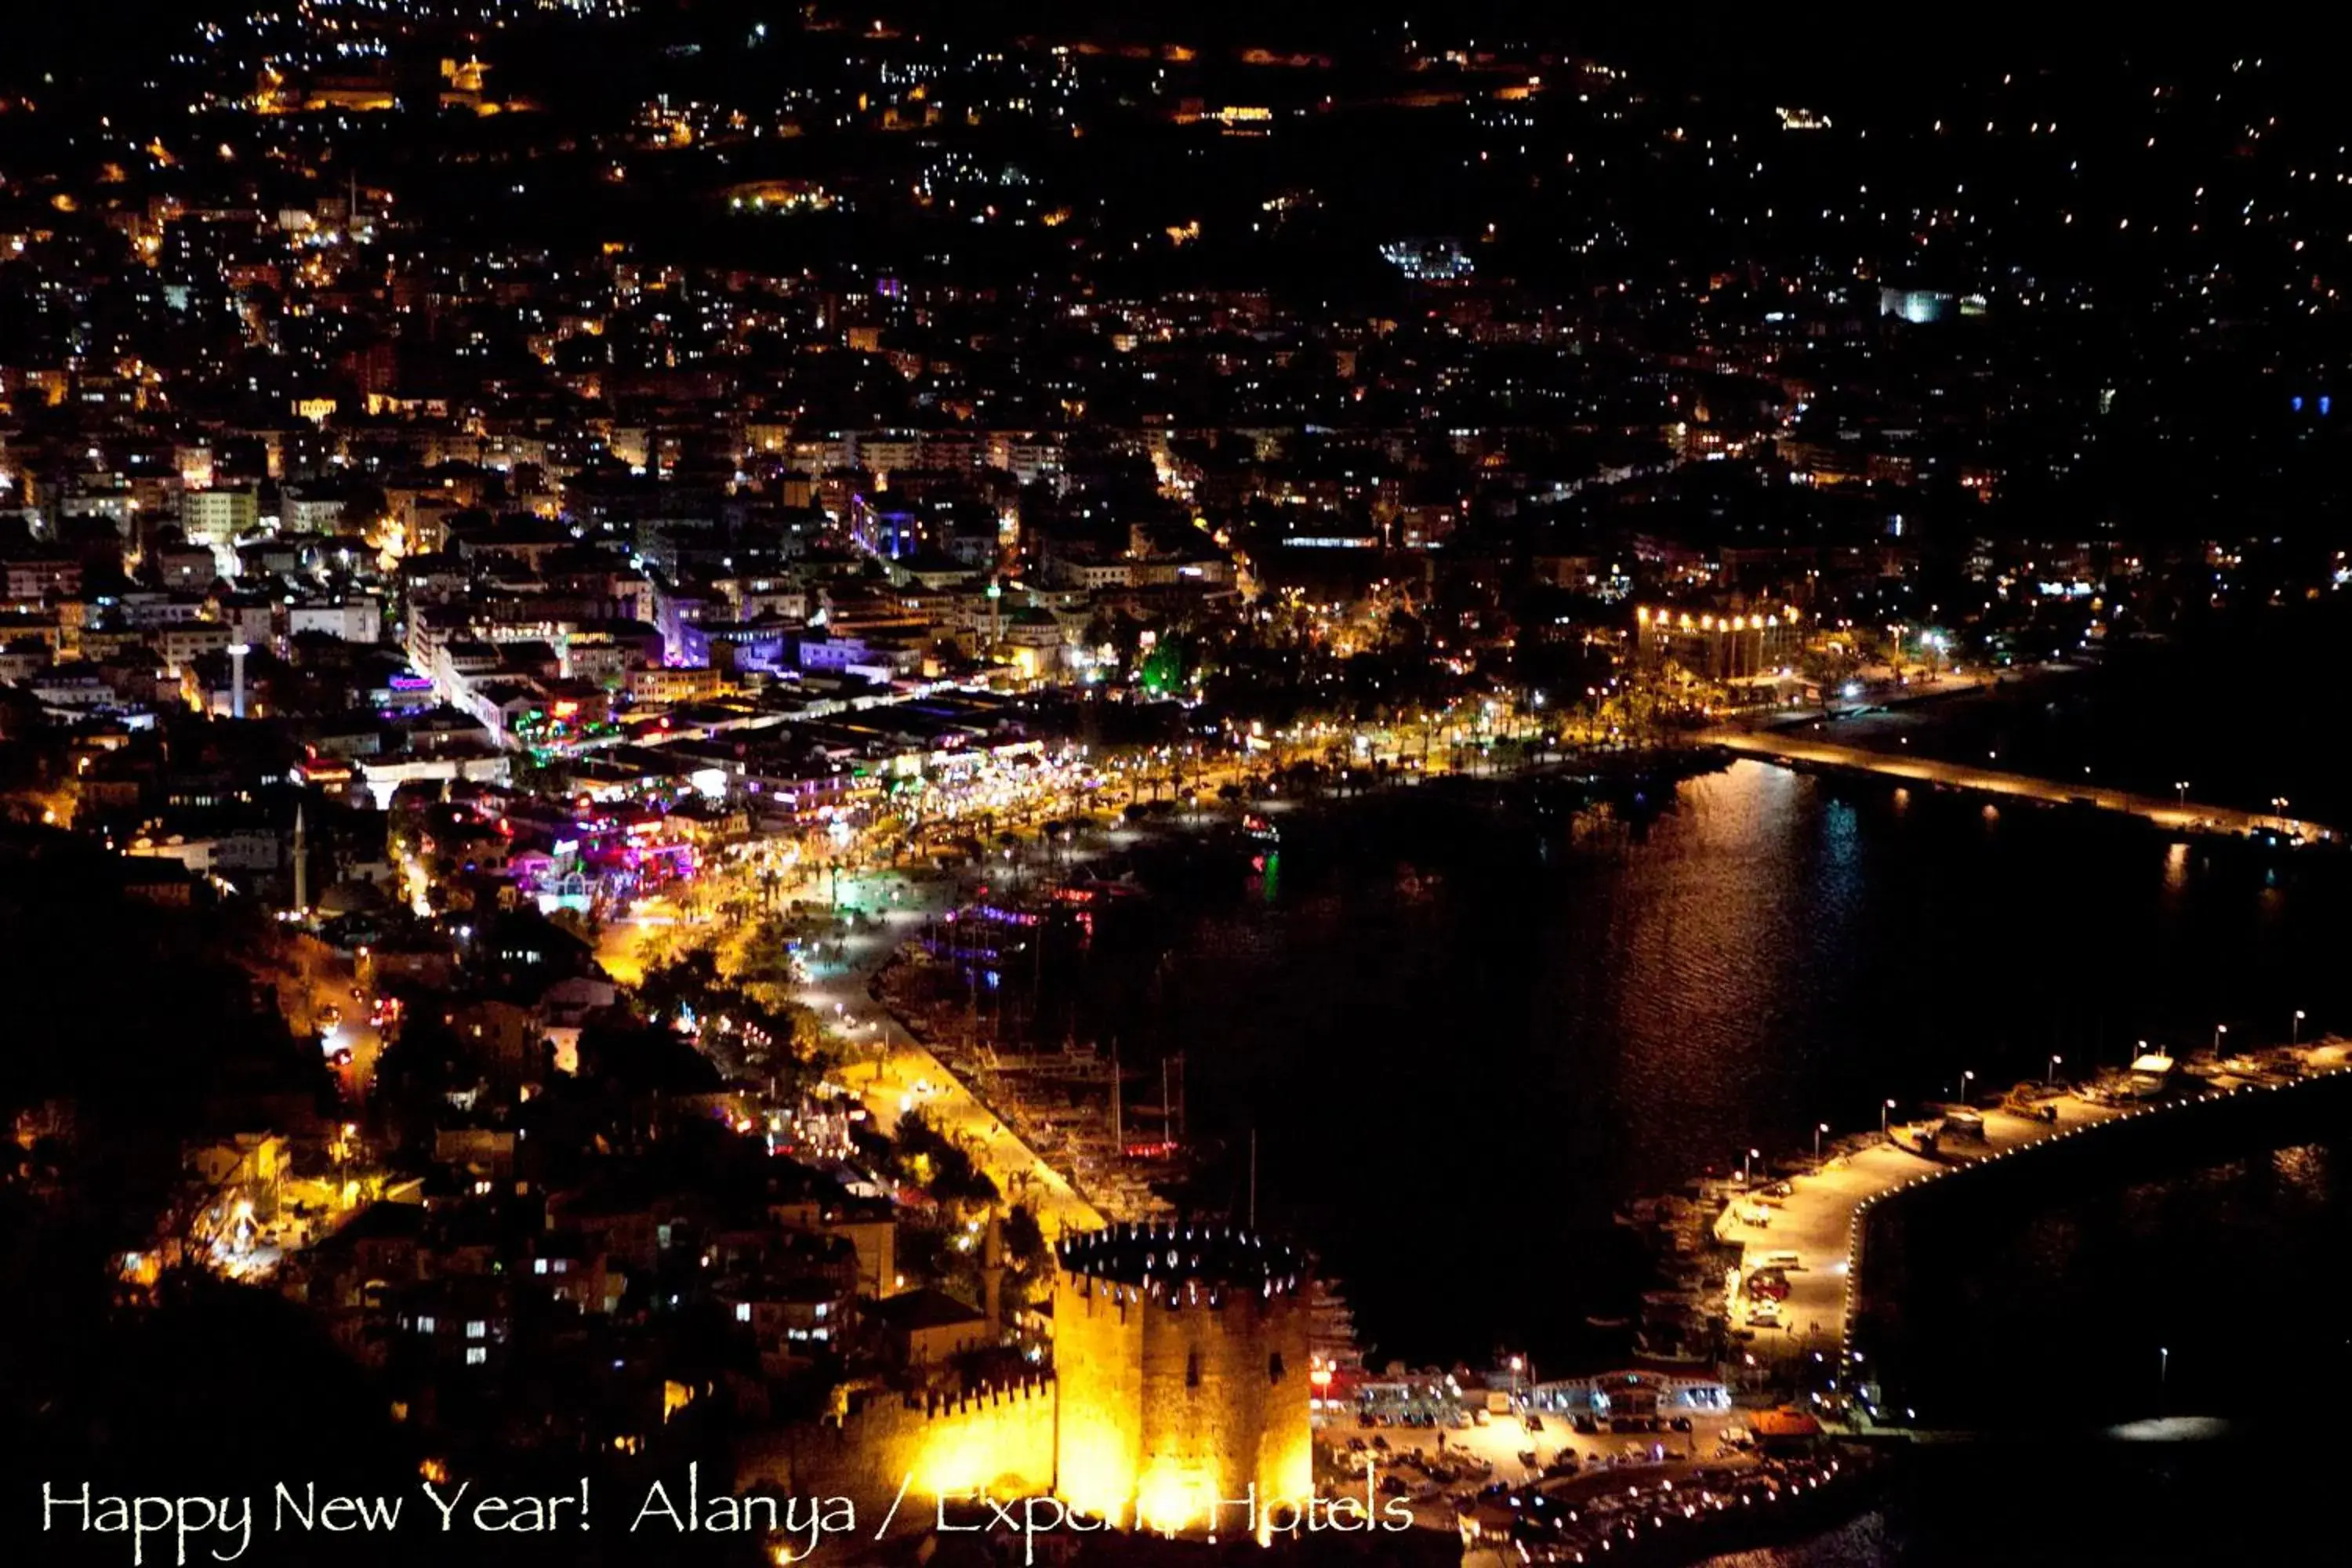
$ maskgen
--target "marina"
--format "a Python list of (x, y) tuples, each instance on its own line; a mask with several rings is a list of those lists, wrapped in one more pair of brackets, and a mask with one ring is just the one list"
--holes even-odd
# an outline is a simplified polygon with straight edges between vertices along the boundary
[[(1828, 1417), (1856, 1432), (1899, 1429), (1906, 1422), (1875, 1404), (1875, 1369), (1867, 1360), (1863, 1267), (1866, 1226), (1875, 1207), (1927, 1185), (2120, 1124), (2195, 1114), (2205, 1108), (2336, 1079), (2352, 1067), (2352, 1042), (2332, 1039), (2187, 1060), (2143, 1055), (2131, 1067), (2068, 1085), (2022, 1084), (1994, 1100), (1941, 1105), (1927, 1115), (1888, 1120), (1876, 1132), (1843, 1137), (1783, 1176), (1767, 1169), (1702, 1183), (1697, 1201), (1648, 1200), (1628, 1216), (1657, 1226), (1677, 1258), (1711, 1257), (1722, 1264), (1716, 1280), (1698, 1280), (1685, 1268), (1683, 1289), (1645, 1297), (1645, 1336), (1655, 1309), (1673, 1302), (1672, 1321), (1709, 1324), (1721, 1338), (1735, 1384), (1812, 1387), (1811, 1398)], [(1643, 1342), (1644, 1365), (1672, 1362)]]

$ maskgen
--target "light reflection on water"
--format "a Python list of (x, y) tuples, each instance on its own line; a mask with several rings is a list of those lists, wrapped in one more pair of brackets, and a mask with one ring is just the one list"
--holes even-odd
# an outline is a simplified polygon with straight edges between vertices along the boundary
[[(1112, 1024), (1139, 1059), (1154, 1049), (1187, 1051), (1195, 1128), (1260, 1135), (1260, 1211), (1307, 1236), (1345, 1277), (1367, 1334), (1417, 1361), (1484, 1353), (1497, 1342), (1535, 1344), (1636, 1285), (1612, 1258), (1609, 1215), (1622, 1201), (1757, 1147), (1786, 1154), (1807, 1147), (1816, 1120), (1852, 1131), (1875, 1124), (1879, 1100), (1948, 1094), (1964, 1068), (1983, 1091), (2038, 1075), (2053, 1050), (2072, 1064), (2126, 1060), (2137, 1038), (2189, 1047), (2230, 1020), (2233, 1042), (2283, 1036), (2293, 1006), (2321, 1023), (2352, 1017), (2341, 876), (2298, 865), (2270, 879), (2260, 863), (2105, 820), (2018, 805), (1988, 814), (1966, 795), (1832, 782), (1744, 762), (1680, 787), (1677, 808), (1638, 833), (1614, 826), (1544, 839), (1528, 825), (1424, 800), (1375, 801), (1286, 821), (1281, 899), (1180, 921), (1174, 956), (1151, 1004)], [(1428, 1259), (1438, 1253), (1494, 1259), (1485, 1288), (1466, 1292)]]

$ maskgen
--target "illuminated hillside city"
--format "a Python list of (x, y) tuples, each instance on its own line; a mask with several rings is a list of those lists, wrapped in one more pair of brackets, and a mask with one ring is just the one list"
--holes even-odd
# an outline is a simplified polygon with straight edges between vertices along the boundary
[[(2347, 796), (2323, 741), (2342, 639), (2352, 153), (2311, 61), (2203, 38), (2137, 49), (1991, 37), (1824, 18), (1587, 18), (1505, 4), (1335, 10), (590, 0), (258, 0), (249, 10), (110, 0), (34, 20), (0, 54), (0, 951), (9, 973), (0, 1394), (12, 1450), (121, 1490), (456, 1486), (633, 1497), (688, 1468), (712, 1497), (842, 1496), (886, 1528), (821, 1547), (841, 1562), (1013, 1561), (988, 1505), (1046, 1498), (1111, 1530), (1055, 1536), (1055, 1562), (1283, 1551), (1465, 1563), (1944, 1561), (1881, 1538), (1940, 1539), (1920, 1434), (2000, 1426), (1967, 1405), (1924, 1223), (2018, 1178), (2257, 1141), (2312, 1205), (2325, 1182), (2277, 1152), (2347, 1062), (2332, 1026)], [(2223, 1361), (2172, 1328), (2116, 1326), (2032, 1418), (2170, 1440)], [(560, 1540), (353, 1539), (361, 1560), (793, 1563), (791, 1530), (632, 1541), (605, 1518)], [(123, 1542), (51, 1530), (9, 1498), (26, 1563), (122, 1562)]]

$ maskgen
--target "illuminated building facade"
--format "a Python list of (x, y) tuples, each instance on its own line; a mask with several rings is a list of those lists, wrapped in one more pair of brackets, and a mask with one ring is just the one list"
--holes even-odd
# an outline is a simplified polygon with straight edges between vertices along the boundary
[(1793, 608), (1730, 614), (1644, 607), (1636, 610), (1641, 658), (1649, 666), (1669, 659), (1696, 675), (1719, 681), (1769, 676), (1793, 662), (1801, 645), (1801, 613)]
[(1098, 1230), (1063, 1242), (1055, 1278), (1053, 1376), (946, 1398), (929, 1394), (856, 1398), (831, 1419), (781, 1427), (739, 1455), (738, 1488), (766, 1482), (807, 1493), (839, 1493), (881, 1508), (904, 1489), (922, 1504), (981, 1493), (1003, 1498), (1048, 1494), (1117, 1528), (1231, 1538), (1286, 1528), (1313, 1494), (1308, 1411), (1314, 1386), (1311, 1287), (1301, 1254), (1230, 1227), (1163, 1226)]

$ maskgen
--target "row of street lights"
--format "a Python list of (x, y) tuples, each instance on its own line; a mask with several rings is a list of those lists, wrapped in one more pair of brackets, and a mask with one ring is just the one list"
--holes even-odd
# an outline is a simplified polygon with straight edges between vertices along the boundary
[[(2045, 1087), (2054, 1086), (2063, 1058), (2061, 1053), (2048, 1055), (2043, 1082)], [(2299, 1046), (2301, 1026), (2308, 1018), (2306, 1010), (2296, 1009), (2291, 1016), (2290, 1047)], [(1881, 1109), (1881, 1139), (1889, 1135), (1891, 1112), (1897, 1107), (1897, 1101), (1891, 1098), (1884, 1100)], [(1821, 1161), (1822, 1139), (1831, 1130), (1827, 1122), (1818, 1122), (1814, 1131), (1813, 1142), (1814, 1163), (1818, 1166)], [(1959, 1076), (1959, 1098), (1962, 1104), (1968, 1104), (1970, 1086), (1976, 1075), (1973, 1069), (1963, 1069)], [(2228, 1031), (2227, 1024), (2216, 1024), (2213, 1037), (2213, 1048), (2217, 1056)], [(1759, 1157), (1758, 1150), (1750, 1149), (1743, 1167), (1743, 1181), (1753, 1161)], [(2143, 1039), (2137, 1042), (2139, 1053), (2146, 1054), (2149, 1042)]]
[[(2061, 1054), (2052, 1052), (2047, 1058), (2043, 1081), (2045, 1087), (2054, 1086), (2059, 1068), (2063, 1059)], [(1969, 1089), (1976, 1075), (1972, 1069), (1965, 1069), (1960, 1073), (1959, 1098), (1962, 1104), (1969, 1104)]]

